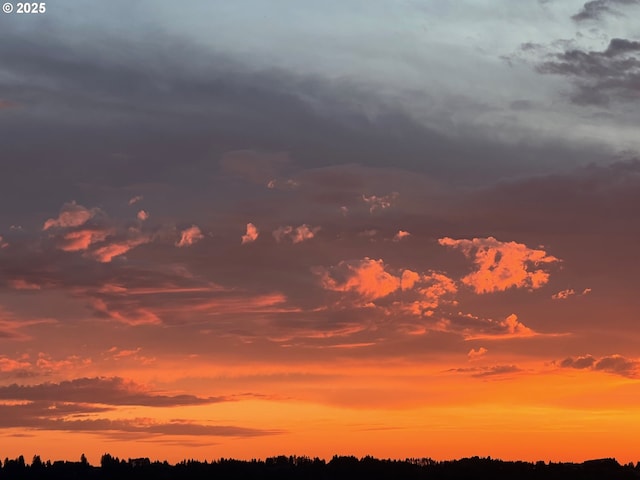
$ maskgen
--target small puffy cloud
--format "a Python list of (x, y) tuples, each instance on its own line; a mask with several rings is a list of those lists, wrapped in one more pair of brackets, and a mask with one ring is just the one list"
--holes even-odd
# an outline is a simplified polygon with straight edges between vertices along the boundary
[(503, 320), (498, 321), (491, 319), (487, 319), (468, 314), (461, 313), (457, 316), (453, 316), (447, 320), (443, 325), (443, 330), (449, 332), (462, 334), (465, 340), (504, 340), (518, 338), (524, 338), (544, 336), (556, 336), (563, 335), (558, 333), (546, 334), (537, 332), (520, 322), (516, 314), (511, 314)]
[(479, 347), (478, 349), (473, 349), (473, 348), (469, 351), (467, 355), (469, 360), (473, 361), (485, 356), (489, 350), (483, 347)]
[(580, 356), (575, 358), (571, 357), (568, 357), (560, 362), (560, 366), (564, 368), (586, 369), (593, 367), (596, 361), (595, 357), (589, 354), (589, 355)]
[(613, 354), (615, 355), (606, 356), (599, 359), (595, 364), (593, 368), (597, 370), (605, 371), (611, 373), (619, 374), (625, 376), (637, 376), (639, 364), (637, 360), (631, 360), (621, 355)]
[(563, 300), (568, 298), (571, 296), (575, 295), (575, 290), (571, 289), (567, 289), (558, 292), (552, 295), (552, 299), (557, 300)]
[(404, 238), (409, 237), (411, 234), (409, 232), (401, 230), (400, 230), (394, 235), (393, 240), (394, 242), (398, 242)]
[(43, 226), (43, 230), (47, 230), (56, 227), (74, 227), (81, 226), (94, 216), (96, 212), (95, 210), (89, 210), (73, 201), (73, 202), (64, 204), (57, 218), (51, 218), (45, 221)]
[(505, 327), (507, 332), (511, 336), (516, 336), (520, 337), (525, 336), (531, 336), (536, 335), (534, 331), (519, 321), (517, 315), (511, 314), (500, 324)]
[(342, 261), (336, 266), (328, 269), (318, 268), (313, 271), (319, 275), (322, 287), (327, 290), (355, 293), (365, 301), (372, 301), (387, 296), (400, 288), (400, 278), (393, 275), (385, 270), (385, 265), (381, 259), (377, 260), (366, 257), (360, 260)]
[(501, 242), (492, 237), (484, 238), (462, 239), (458, 240), (447, 237), (439, 239), (440, 245), (451, 247), (459, 250), (476, 265), (476, 270), (461, 279), (463, 283), (471, 287), (479, 294), (503, 291), (513, 287), (537, 289), (548, 282), (549, 274), (539, 267), (542, 264), (554, 263), (561, 260), (547, 254), (544, 250), (530, 249), (526, 245), (514, 242)]
[(246, 234), (242, 236), (241, 240), (241, 244), (247, 244), (252, 243), (258, 238), (259, 234), (259, 232), (257, 228), (254, 224), (250, 223), (249, 222), (246, 226)]
[(585, 295), (587, 295), (592, 292), (592, 289), (590, 288), (585, 288), (582, 293), (583, 297)]
[(2, 236), (0, 236), (0, 248), (5, 248), (9, 246), (9, 244), (5, 241), (4, 240)]
[(149, 217), (149, 213), (144, 210), (140, 210), (137, 214), (137, 216), (138, 220), (143, 221), (147, 220)]
[(392, 206), (393, 201), (395, 201), (399, 195), (396, 191), (388, 195), (380, 196), (373, 195), (369, 196), (362, 195), (362, 198), (365, 203), (369, 204), (369, 210), (371, 214), (377, 210), (383, 210), (388, 208)]
[(285, 226), (280, 227), (272, 232), (274, 237), (278, 243), (286, 239), (290, 240), (295, 244), (314, 238), (315, 234), (320, 230), (320, 227), (311, 227), (305, 224), (304, 224), (297, 227)]
[(132, 205), (144, 199), (142, 195), (138, 195), (131, 198), (128, 202), (129, 205)]
[(340, 210), (342, 214), (342, 215), (346, 217), (348, 214), (349, 210), (347, 206), (342, 206), (341, 205)]
[(177, 241), (175, 245), (180, 248), (190, 246), (205, 238), (198, 226), (192, 224), (192, 226), (182, 231), (180, 240)]

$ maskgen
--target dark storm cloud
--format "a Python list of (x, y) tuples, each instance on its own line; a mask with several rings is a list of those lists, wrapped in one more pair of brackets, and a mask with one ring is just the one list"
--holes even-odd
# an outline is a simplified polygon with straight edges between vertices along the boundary
[[(478, 131), (441, 133), (418, 122), (397, 103), (386, 100), (382, 94), (353, 81), (335, 80), (278, 69), (256, 69), (212, 50), (206, 50), (182, 39), (150, 31), (143, 41), (120, 38), (98, 31), (84, 36), (83, 44), (72, 44), (71, 32), (49, 26), (21, 36), (9, 25), (0, 32), (0, 47), (3, 99), (21, 107), (1, 110), (0, 125), (5, 133), (3, 162), (0, 168), (0, 184), (5, 200), (0, 207), (0, 214), (13, 214), (10, 224), (19, 220), (18, 214), (42, 209), (43, 204), (60, 205), (73, 197), (81, 202), (101, 191), (96, 186), (124, 187), (138, 183), (169, 183), (196, 191), (211, 191), (212, 179), (220, 175), (219, 159), (229, 158), (227, 152), (249, 151), (284, 152), (300, 169), (345, 163), (384, 166), (392, 159), (396, 167), (419, 171), (457, 182), (479, 182), (529, 171), (541, 171), (597, 159), (601, 152), (577, 149), (563, 144), (537, 144), (524, 141), (516, 145), (491, 139)], [(261, 176), (271, 171), (261, 170), (243, 175)]]
[(585, 3), (581, 11), (571, 17), (572, 19), (578, 22), (589, 20), (598, 20), (605, 14), (620, 14), (614, 7), (626, 5), (639, 4), (638, 0), (593, 0)]
[(47, 383), (35, 385), (21, 385), (15, 384), (0, 387), (0, 399), (16, 400), (83, 403), (113, 405), (133, 405), (157, 407), (163, 407), (210, 404), (225, 401), (224, 397), (212, 397), (202, 398), (191, 395), (184, 395), (168, 396), (141, 390), (140, 386), (118, 377), (98, 377), (94, 378), (82, 378), (54, 383)]
[(626, 101), (638, 100), (640, 96), (640, 42), (626, 39), (614, 38), (610, 42), (607, 48), (602, 51), (588, 51), (573, 49), (554, 55), (551, 60), (538, 64), (537, 69), (540, 73), (560, 75), (570, 78), (574, 86), (574, 91), (571, 98), (573, 103), (587, 105), (607, 105), (611, 100)]

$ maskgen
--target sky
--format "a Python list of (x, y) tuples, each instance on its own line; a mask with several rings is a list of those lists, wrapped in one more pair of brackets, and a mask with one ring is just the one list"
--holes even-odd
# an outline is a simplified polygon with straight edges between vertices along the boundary
[(640, 425), (640, 307), (637, 290), (640, 228), (640, 2), (636, 0), (328, 0), (140, 1), (51, 0), (44, 13), (0, 14), (0, 456), (78, 460), (83, 453), (95, 465), (103, 454), (165, 460), (269, 457), (276, 455), (461, 458), (475, 455), (514, 460), (575, 461), (609, 456), (625, 462), (640, 460), (634, 445)]

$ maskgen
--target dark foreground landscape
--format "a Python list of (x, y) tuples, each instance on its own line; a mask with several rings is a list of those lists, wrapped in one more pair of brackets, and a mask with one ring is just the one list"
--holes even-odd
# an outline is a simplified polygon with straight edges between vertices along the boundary
[(34, 457), (29, 465), (22, 456), (16, 459), (5, 458), (0, 468), (0, 479), (152, 479), (156, 480), (191, 479), (271, 479), (275, 480), (314, 479), (320, 480), (349, 479), (395, 479), (399, 480), (426, 479), (640, 479), (640, 463), (621, 465), (613, 458), (591, 460), (580, 463), (568, 463), (508, 461), (486, 458), (475, 457), (449, 461), (437, 461), (427, 458), (399, 460), (379, 459), (368, 456), (359, 459), (352, 456), (335, 456), (329, 461), (317, 458), (290, 456), (281, 456), (249, 461), (225, 459), (210, 461), (184, 460), (174, 465), (146, 458), (122, 459), (104, 454), (99, 467), (89, 464), (83, 454), (79, 462), (61, 461), (42, 461), (38, 455)]

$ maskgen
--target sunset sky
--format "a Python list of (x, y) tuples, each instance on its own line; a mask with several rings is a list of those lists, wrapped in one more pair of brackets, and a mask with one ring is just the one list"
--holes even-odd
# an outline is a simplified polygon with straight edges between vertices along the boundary
[(506, 459), (572, 461), (614, 456), (621, 462), (640, 461), (640, 308), (638, 276), (640, 261), (640, 0), (230, 0), (175, 2), (160, 0), (51, 0), (42, 14), (0, 14), (0, 456), (78, 460), (83, 452), (96, 465), (102, 454), (167, 460), (265, 457), (278, 455), (458, 458), (475, 455)]

